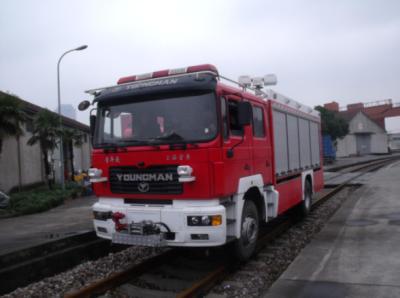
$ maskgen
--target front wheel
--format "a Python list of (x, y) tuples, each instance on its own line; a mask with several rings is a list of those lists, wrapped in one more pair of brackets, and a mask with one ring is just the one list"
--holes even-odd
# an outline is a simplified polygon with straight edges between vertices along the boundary
[(246, 200), (243, 208), (241, 220), (241, 235), (240, 239), (236, 240), (235, 247), (235, 253), (238, 258), (243, 261), (248, 260), (252, 256), (255, 251), (259, 230), (259, 216), (257, 208), (253, 201), (249, 200)]

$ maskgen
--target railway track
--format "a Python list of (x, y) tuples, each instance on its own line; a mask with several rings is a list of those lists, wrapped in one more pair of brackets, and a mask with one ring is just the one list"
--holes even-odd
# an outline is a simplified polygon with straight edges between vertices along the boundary
[(108, 254), (108, 252), (122, 250), (121, 246), (111, 246), (109, 242), (103, 239), (98, 238), (94, 232), (90, 231), (53, 241), (29, 248), (6, 254), (0, 256), (0, 295), (7, 293), (17, 288), (42, 279), (46, 277), (66, 270), (80, 263), (84, 260), (91, 260), (96, 259)]
[(329, 172), (340, 172), (342, 173), (351, 172), (354, 168), (355, 170), (359, 167), (361, 167), (365, 165), (367, 166), (373, 163), (387, 161), (400, 158), (400, 154), (393, 154), (391, 155), (382, 157), (371, 160), (359, 161), (355, 163), (344, 164), (344, 165), (330, 167), (326, 169), (325, 170)]
[[(216, 248), (206, 257), (208, 250), (194, 249), (170, 249), (137, 265), (130, 267), (123, 271), (115, 273), (104, 279), (73, 292), (66, 293), (65, 297), (91, 297), (98, 296), (108, 291), (112, 297), (192, 297), (203, 296), (216, 284), (224, 279), (241, 265), (228, 255), (224, 249)], [(398, 159), (399, 157), (378, 160), (347, 168), (346, 172), (358, 173), (334, 188), (325, 189), (314, 199), (312, 210), (316, 209), (348, 185), (355, 179), (369, 172), (374, 171)], [(267, 224), (260, 234), (257, 250), (262, 250), (265, 246), (294, 225), (299, 218), (287, 214)]]

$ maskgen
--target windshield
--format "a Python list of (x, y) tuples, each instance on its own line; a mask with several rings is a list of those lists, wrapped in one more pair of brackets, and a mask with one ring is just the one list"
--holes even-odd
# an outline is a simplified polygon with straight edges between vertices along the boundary
[(201, 142), (213, 139), (217, 133), (217, 122), (216, 101), (214, 93), (205, 93), (207, 94), (188, 95), (176, 97), (160, 98), (141, 100), (135, 99), (129, 100), (124, 104), (99, 106), (96, 132), (94, 142), (94, 147), (125, 146), (153, 144), (163, 144), (197, 142)]

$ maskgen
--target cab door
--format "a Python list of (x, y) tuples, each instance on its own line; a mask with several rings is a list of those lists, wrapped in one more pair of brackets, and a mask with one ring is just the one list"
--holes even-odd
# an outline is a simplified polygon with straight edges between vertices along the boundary
[(252, 152), (251, 150), (252, 140), (251, 126), (241, 127), (238, 124), (238, 104), (241, 98), (234, 96), (227, 97), (221, 97), (222, 128), (223, 140), (223, 147), (224, 175), (224, 182), (226, 193), (233, 193), (237, 192), (238, 186), (238, 182), (240, 178), (252, 175), (253, 169)]
[(267, 123), (267, 113), (265, 107), (261, 104), (252, 104), (252, 147), (251, 147), (253, 162), (252, 160), (253, 168), (253, 174), (260, 174), (263, 176), (264, 184), (272, 184), (272, 170), (271, 149), (271, 145), (269, 141), (269, 137), (267, 134), (268, 130)]

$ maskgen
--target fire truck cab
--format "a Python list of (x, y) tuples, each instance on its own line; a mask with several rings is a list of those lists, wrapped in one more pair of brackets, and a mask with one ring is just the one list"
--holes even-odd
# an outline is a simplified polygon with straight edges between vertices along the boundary
[[(238, 258), (248, 259), (254, 251), (261, 222), (266, 222), (293, 207), (305, 214), (310, 210), (312, 194), (323, 187), (321, 153), (320, 121), (318, 112), (271, 90), (261, 91), (260, 83), (267, 83), (272, 77), (258, 78), (242, 77), (238, 83), (222, 77), (214, 66), (209, 64), (173, 69), (121, 78), (115, 86), (94, 89), (87, 92), (95, 96), (92, 105), (97, 105), (91, 118), (92, 144), (92, 167), (89, 174), (98, 201), (93, 207), (95, 229), (98, 236), (122, 244), (153, 246), (180, 246), (203, 247), (220, 246), (234, 240)], [(83, 102), (80, 106), (81, 110), (88, 107), (91, 103)]]

